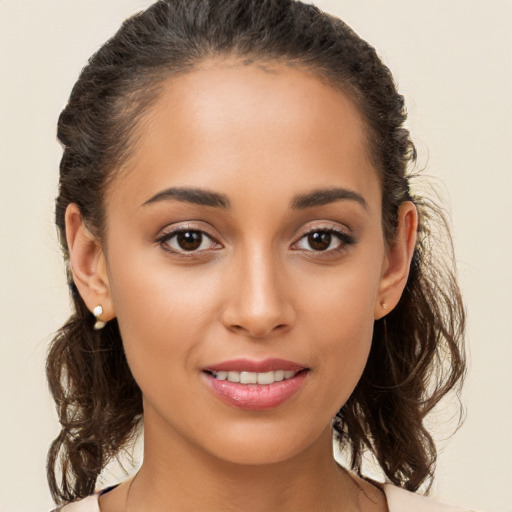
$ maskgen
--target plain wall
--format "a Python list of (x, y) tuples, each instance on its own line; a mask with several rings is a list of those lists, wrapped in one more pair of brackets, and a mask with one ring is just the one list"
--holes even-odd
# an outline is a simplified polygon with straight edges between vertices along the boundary
[[(375, 47), (394, 73), (410, 111), (409, 124), (420, 153), (419, 166), (435, 179), (452, 217), (460, 280), (467, 304), (470, 367), (463, 400), (467, 410), (467, 421), (451, 441), (442, 441), (434, 493), (446, 500), (493, 512), (512, 512), (510, 492), (512, 445), (512, 337), (511, 333), (512, 299), (512, 171), (512, 56), (511, 0), (323, 0), (316, 4), (340, 16)], [(0, 414), (0, 512), (49, 510), (52, 506), (45, 480), (45, 460), (47, 447), (59, 429), (44, 377), (44, 358), (51, 335), (64, 322), (69, 312), (65, 275), (53, 225), (53, 208), (61, 151), (55, 136), (57, 118), (86, 59), (116, 30), (124, 18), (152, 2), (140, 0), (0, 0)], [(436, 438), (447, 436), (443, 420), (449, 415), (449, 407), (438, 416)]]

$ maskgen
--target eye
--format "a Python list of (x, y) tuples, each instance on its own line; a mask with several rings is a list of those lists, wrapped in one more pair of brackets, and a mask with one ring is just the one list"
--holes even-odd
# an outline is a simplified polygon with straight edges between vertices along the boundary
[(304, 234), (293, 247), (305, 251), (324, 252), (340, 250), (346, 245), (354, 243), (353, 237), (342, 231), (331, 229), (317, 229)]
[(166, 250), (177, 253), (191, 253), (205, 251), (217, 248), (221, 246), (211, 237), (204, 232), (199, 230), (187, 229), (179, 229), (164, 235), (158, 239), (158, 242), (163, 245)]

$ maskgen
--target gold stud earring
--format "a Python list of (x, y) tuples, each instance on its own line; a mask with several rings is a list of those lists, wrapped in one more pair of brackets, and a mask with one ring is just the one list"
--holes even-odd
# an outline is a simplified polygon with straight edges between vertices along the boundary
[(103, 309), (101, 305), (97, 305), (94, 309), (93, 312), (94, 318), (95, 316), (96, 321), (93, 328), (96, 330), (100, 330), (104, 328), (106, 324), (107, 323), (103, 321), (99, 318), (103, 313)]

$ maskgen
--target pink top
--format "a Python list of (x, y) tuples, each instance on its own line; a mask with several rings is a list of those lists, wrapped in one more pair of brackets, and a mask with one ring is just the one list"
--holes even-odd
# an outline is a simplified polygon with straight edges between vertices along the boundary
[[(387, 500), (389, 512), (477, 512), (468, 508), (463, 508), (451, 505), (443, 504), (430, 498), (413, 493), (389, 484), (383, 484), (382, 487)], [(69, 504), (55, 510), (54, 512), (101, 512), (99, 506), (99, 497), (102, 493), (99, 491), (84, 499)]]

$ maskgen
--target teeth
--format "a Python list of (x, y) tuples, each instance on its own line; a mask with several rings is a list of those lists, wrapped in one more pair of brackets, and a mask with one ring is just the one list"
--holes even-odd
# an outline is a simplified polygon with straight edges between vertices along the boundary
[(275, 372), (271, 371), (272, 372), (261, 373), (257, 373), (257, 383), (259, 384), (266, 385), (274, 383), (276, 381), (275, 376)]
[(230, 380), (228, 381), (236, 383), (240, 382), (240, 374), (239, 372), (229, 371), (231, 372), (227, 372), (227, 375), (225, 380)]
[(294, 377), (297, 372), (291, 371), (278, 370), (269, 372), (261, 373), (242, 371), (243, 372), (229, 371), (222, 371), (212, 372), (216, 379), (221, 380), (226, 380), (234, 383), (267, 385)]
[(257, 380), (258, 374), (253, 372), (248, 372), (242, 371), (244, 372), (240, 372), (240, 383), (245, 384), (256, 384)]

